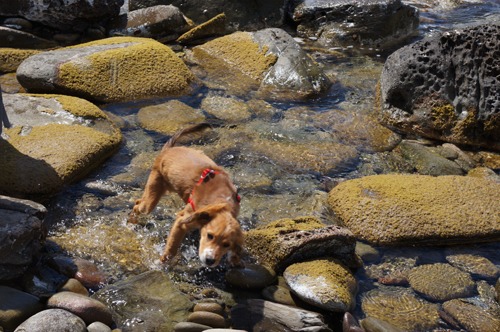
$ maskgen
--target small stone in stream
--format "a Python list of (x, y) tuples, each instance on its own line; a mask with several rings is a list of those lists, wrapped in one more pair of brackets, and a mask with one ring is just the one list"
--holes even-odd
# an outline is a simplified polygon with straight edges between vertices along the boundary
[(200, 302), (195, 305), (193, 309), (194, 312), (200, 311), (204, 311), (214, 313), (219, 315), (223, 315), (224, 311), (223, 307), (219, 304), (214, 302)]
[(245, 268), (238, 268), (230, 269), (226, 274), (226, 281), (231, 285), (238, 288), (247, 289), (262, 289), (276, 281), (276, 273), (273, 271), (263, 266), (255, 264), (246, 264)]
[(226, 323), (224, 317), (220, 315), (211, 312), (201, 311), (191, 313), (188, 317), (188, 322), (192, 322), (200, 324), (206, 325), (217, 328), (222, 328), (226, 327)]
[(211, 327), (203, 324), (200, 324), (192, 322), (179, 322), (181, 323), (177, 323), (174, 327), (174, 332), (200, 332), (205, 331), (209, 329), (211, 329)]

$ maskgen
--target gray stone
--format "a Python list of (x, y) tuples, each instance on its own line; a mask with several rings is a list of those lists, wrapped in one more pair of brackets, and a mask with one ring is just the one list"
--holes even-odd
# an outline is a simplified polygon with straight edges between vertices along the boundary
[(87, 325), (97, 321), (104, 323), (109, 326), (111, 326), (113, 322), (111, 312), (105, 304), (95, 299), (79, 294), (71, 292), (59, 292), (48, 299), (47, 306), (50, 308), (57, 308), (66, 310), (74, 314), (83, 319)]
[(55, 42), (38, 37), (28, 32), (21, 31), (16, 29), (12, 29), (7, 27), (0, 26), (0, 47), (16, 48), (27, 49), (46, 49), (51, 48), (57, 46)]
[(396, 46), (412, 36), (416, 35), (419, 22), (419, 14), (416, 8), (403, 3), (399, 0), (338, 0), (334, 1), (320, 0), (305, 1), (301, 0), (294, 0), (289, 4), (289, 14), (298, 25), (297, 30), (300, 36), (307, 37), (316, 37), (321, 44), (329, 46), (362, 46), (368, 48), (385, 49)]
[(15, 329), (15, 332), (35, 332), (58, 331), (87, 332), (85, 321), (68, 311), (60, 309), (49, 309), (40, 312), (29, 318)]
[(112, 331), (110, 327), (105, 324), (101, 322), (94, 322), (87, 326), (87, 331), (90, 332), (110, 332)]
[(83, 28), (109, 17), (117, 16), (125, 0), (95, 0), (91, 1), (83, 0), (76, 0), (63, 5), (57, 0), (45, 0), (41, 2), (36, 0), (21, 0), (17, 1), (2, 1), (0, 4), (0, 16), (20, 16), (32, 21), (41, 23), (58, 29), (65, 30)]
[(193, 322), (178, 322), (174, 327), (173, 331), (176, 332), (200, 332), (205, 331), (211, 328), (211, 326), (206, 325)]
[(114, 36), (127, 35), (137, 37), (147, 37), (157, 39), (161, 39), (162, 42), (172, 41), (176, 39), (189, 28), (188, 23), (179, 8), (171, 5), (160, 5), (131, 11), (119, 17), (111, 23), (109, 35)]
[(31, 316), (43, 310), (43, 306), (39, 298), (32, 295), (10, 287), (4, 286), (0, 286), (0, 327), (2, 327), (8, 331), (13, 330), (20, 324)]
[(18, 199), (0, 195), (0, 280), (9, 280), (17, 278), (21, 276), (32, 262), (34, 257), (38, 254), (43, 245), (43, 242), (47, 234), (43, 224), (43, 220), (47, 212), (46, 208), (40, 204), (31, 201)]
[(387, 58), (381, 75), (380, 86), (380, 111), (379, 118), (383, 124), (396, 130), (420, 135), (453, 143), (477, 146), (500, 151), (500, 85), (496, 69), (500, 67), (500, 59), (497, 55), (500, 50), (500, 45), (497, 41), (500, 34), (500, 25), (488, 24), (434, 35), (399, 49)]

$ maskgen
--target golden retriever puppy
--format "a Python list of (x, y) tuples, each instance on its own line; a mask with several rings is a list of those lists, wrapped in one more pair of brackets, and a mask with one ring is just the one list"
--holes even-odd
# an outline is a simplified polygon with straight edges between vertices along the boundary
[(239, 203), (240, 199), (236, 188), (225, 171), (201, 151), (181, 146), (174, 146), (180, 137), (187, 134), (197, 132), (209, 127), (205, 122), (177, 132), (164, 146), (155, 161), (150, 174), (141, 199), (137, 200), (130, 215), (129, 221), (134, 222), (139, 214), (149, 214), (167, 191), (177, 193), (187, 205), (179, 212), (169, 234), (164, 252), (161, 258), (162, 262), (172, 261), (187, 233), (196, 229), (200, 230), (199, 258), (205, 266), (214, 267), (218, 265), (222, 257), (227, 253), (229, 262), (233, 266), (243, 266), (240, 259), (243, 243), (243, 233), (236, 218), (240, 208)]

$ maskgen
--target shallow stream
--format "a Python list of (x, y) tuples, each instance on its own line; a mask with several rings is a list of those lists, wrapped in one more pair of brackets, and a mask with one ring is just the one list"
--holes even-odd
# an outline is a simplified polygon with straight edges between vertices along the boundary
[[(244, 229), (286, 217), (316, 215), (328, 224), (333, 220), (323, 205), (327, 192), (340, 181), (367, 175), (391, 172), (413, 172), (411, 166), (392, 158), (390, 151), (398, 142), (396, 137), (386, 137), (372, 120), (375, 90), (387, 52), (369, 50), (368, 55), (354, 48), (340, 49), (326, 49), (302, 40), (302, 45), (325, 69), (328, 75), (336, 80), (326, 96), (300, 103), (264, 103), (249, 96), (235, 96), (250, 105), (249, 115), (222, 121), (207, 113), (206, 118), (215, 125), (213, 130), (192, 142), (230, 172), (242, 195), (240, 221)], [(120, 124), (125, 139), (121, 149), (101, 167), (48, 202), (50, 230), (49, 249), (55, 251), (66, 250), (70, 255), (92, 260), (109, 275), (112, 282), (153, 269), (164, 269), (157, 263), (175, 213), (183, 206), (180, 199), (172, 195), (165, 196), (156, 209), (138, 225), (127, 225), (126, 219), (135, 199), (140, 197), (154, 157), (168, 137), (140, 128), (136, 114), (144, 106), (165, 103), (166, 99), (104, 105), (100, 105)], [(422, 20), (419, 37), (470, 23), (500, 22), (500, 1), (466, 2), (461, 8), (431, 7), (424, 4), (431, 2), (418, 1)], [(224, 289), (224, 266), (213, 270), (203, 268), (197, 258), (196, 235), (184, 242), (182, 249), (182, 264), (169, 272), (174, 280), (192, 286), (192, 292), (211, 287)], [(441, 261), (450, 248), (377, 248), (385, 261), (389, 262), (385, 268), (397, 269), (413, 258)], [(450, 249), (469, 252), (486, 257), (499, 267), (500, 263), (500, 243), (492, 243)], [(195, 95), (180, 99), (185, 103), (199, 110), (203, 99), (209, 96), (234, 98), (224, 90), (204, 88)], [(365, 291), (373, 288), (374, 281), (360, 270), (357, 276), (360, 284), (359, 299)], [(356, 315), (361, 319), (364, 315), (358, 304)], [(325, 148), (338, 145), (339, 149)]]

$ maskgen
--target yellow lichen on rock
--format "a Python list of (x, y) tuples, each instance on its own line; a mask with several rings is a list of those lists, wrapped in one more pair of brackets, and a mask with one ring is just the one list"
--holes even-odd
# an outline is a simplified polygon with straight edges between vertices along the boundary
[(25, 94), (32, 97), (49, 99), (53, 99), (57, 100), (65, 111), (69, 112), (75, 116), (86, 118), (91, 118), (98, 119), (96, 118), (108, 119), (107, 115), (98, 107), (92, 103), (84, 99), (76, 97), (63, 95), (51, 94)]
[(340, 184), (329, 193), (328, 203), (347, 228), (351, 230), (357, 238), (376, 244), (447, 243), (500, 239), (500, 206), (497, 201), (500, 196), (500, 184), (488, 179), (458, 176), (446, 176), (436, 177), (417, 175), (402, 175), (395, 174), (371, 176), (347, 181)]
[(38, 50), (23, 49), (7, 48), (0, 48), (0, 73), (6, 73), (15, 72), (20, 63), (30, 56), (42, 52)]
[(236, 32), (230, 35), (218, 38), (193, 49), (194, 56), (197, 62), (203, 63), (204, 67), (213, 70), (218, 70), (225, 71), (229, 70), (238, 72), (251, 79), (257, 82), (261, 81), (264, 73), (276, 62), (277, 58), (274, 54), (267, 54), (268, 49), (260, 47), (258, 43), (254, 41), (251, 33), (245, 32)]
[[(88, 55), (67, 61), (59, 66), (59, 84), (69, 90), (76, 91), (93, 99), (106, 102), (121, 101), (158, 96), (177, 96), (187, 92), (195, 78), (191, 72), (178, 56), (168, 47), (151, 39), (126, 37), (115, 37), (79, 45), (83, 53), (90, 52)], [(102, 50), (89, 52), (92, 47), (102, 47)]]

